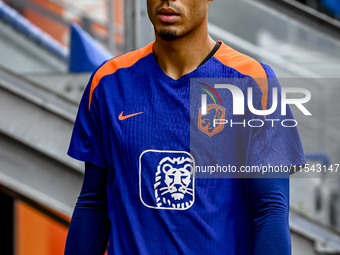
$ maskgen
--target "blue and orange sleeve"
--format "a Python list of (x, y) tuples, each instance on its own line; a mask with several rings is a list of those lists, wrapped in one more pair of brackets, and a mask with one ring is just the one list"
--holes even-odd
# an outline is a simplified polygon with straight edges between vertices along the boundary
[(106, 84), (104, 77), (111, 75), (114, 75), (117, 70), (130, 67), (142, 58), (153, 52), (153, 42), (141, 49), (121, 55), (106, 62), (94, 72), (85, 90), (80, 103), (74, 127), (68, 152), (68, 155), (78, 160), (90, 162), (100, 167), (107, 167), (107, 161), (105, 157), (105, 150), (104, 148), (101, 118), (105, 109), (103, 109), (102, 100), (99, 95), (102, 86), (117, 86), (117, 84)]
[(91, 110), (88, 108), (89, 104), (90, 96), (91, 84), (93, 80), (93, 75), (83, 94), (79, 107), (72, 134), (70, 143), (68, 151), (68, 155), (78, 160), (90, 162), (98, 166), (103, 167), (107, 167), (107, 162), (104, 155), (103, 141), (100, 122), (100, 114), (97, 100), (92, 100)]
[[(293, 114), (289, 106), (287, 106), (287, 114), (282, 116), (281, 107), (281, 87), (273, 71), (269, 66), (263, 65), (264, 68), (268, 76), (268, 97), (267, 101), (270, 108), (273, 102), (273, 87), (278, 89), (277, 107), (275, 111), (264, 119), (265, 125), (262, 127), (252, 128), (248, 151), (248, 155), (246, 163), (249, 166), (260, 166), (262, 169), (272, 167), (289, 167), (297, 165), (302, 165), (306, 163), (303, 148), (297, 127), (286, 121), (287, 120), (294, 120)], [(285, 170), (289, 170), (289, 168), (285, 168)]]
[(267, 74), (263, 66), (256, 60), (233, 49), (225, 44), (221, 41), (218, 42), (222, 44), (221, 45), (220, 49), (215, 53), (214, 57), (220, 61), (220, 62), (229, 67), (236, 70), (241, 73), (251, 78), (253, 78), (261, 90), (262, 94), (262, 98), (261, 102), (263, 111), (267, 109), (268, 87), (268, 80)]

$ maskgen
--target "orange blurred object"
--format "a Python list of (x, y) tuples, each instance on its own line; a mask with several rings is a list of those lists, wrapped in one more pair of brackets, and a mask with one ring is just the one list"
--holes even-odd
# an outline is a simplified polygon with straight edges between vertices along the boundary
[(15, 211), (14, 219), (15, 225), (14, 229), (15, 233), (14, 238), (15, 255), (63, 255), (68, 229), (68, 228), (64, 226), (21, 201), (15, 201), (14, 209)]
[(68, 31), (69, 27), (61, 23), (55, 21), (41, 14), (30, 9), (24, 9), (22, 13), (24, 16), (34, 24), (57, 40), (64, 45), (67, 46), (67, 41)]

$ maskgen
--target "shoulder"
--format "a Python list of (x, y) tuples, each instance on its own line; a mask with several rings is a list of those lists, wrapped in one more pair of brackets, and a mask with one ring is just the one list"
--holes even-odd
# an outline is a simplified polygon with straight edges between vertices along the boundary
[(254, 79), (260, 88), (262, 92), (262, 103), (263, 109), (266, 109), (267, 104), (268, 90), (268, 78), (269, 78), (268, 71), (273, 72), (269, 66), (265, 65), (257, 60), (239, 52), (223, 43), (224, 42), (220, 42), (221, 44), (219, 50), (215, 53), (214, 57), (218, 60), (224, 65), (234, 69), (239, 72)]
[(127, 68), (132, 66), (137, 62), (151, 53), (152, 53), (153, 49), (153, 42), (143, 48), (130, 52), (123, 54), (105, 62), (95, 71), (90, 82), (89, 106), (90, 108), (91, 103), (92, 95), (94, 91), (100, 82), (103, 77), (109, 75), (116, 73), (116, 71), (123, 68)]
[(260, 62), (244, 54), (243, 54), (228, 46), (222, 42), (221, 43), (220, 41), (221, 45), (219, 49), (215, 54), (214, 57), (220, 61), (223, 64), (234, 69), (243, 74), (249, 76), (253, 78), (267, 78), (266, 72), (264, 68)]

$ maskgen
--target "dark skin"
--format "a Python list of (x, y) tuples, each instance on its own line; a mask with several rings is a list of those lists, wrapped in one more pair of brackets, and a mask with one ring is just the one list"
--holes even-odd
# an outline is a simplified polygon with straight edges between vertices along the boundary
[(154, 54), (159, 65), (167, 75), (176, 80), (182, 76), (195, 70), (215, 46), (215, 42), (208, 34), (208, 12), (209, 2), (214, 0), (174, 0), (170, 1), (160, 0), (147, 0), (148, 12), (149, 17), (154, 27), (156, 38), (154, 46)]

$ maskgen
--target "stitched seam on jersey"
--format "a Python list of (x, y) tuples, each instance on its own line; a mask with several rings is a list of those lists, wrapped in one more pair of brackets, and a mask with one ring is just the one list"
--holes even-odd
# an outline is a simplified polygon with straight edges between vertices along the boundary
[[(149, 51), (145, 50), (145, 53), (141, 54), (141, 57), (135, 62), (128, 66), (123, 66), (125, 67), (118, 68), (115, 70), (111, 73), (106, 74), (101, 77), (100, 78), (96, 84), (93, 83), (96, 76), (101, 69), (105, 67), (103, 66), (109, 65), (115, 61), (119, 61), (119, 58), (122, 58), (128, 54), (133, 54), (133, 52), (129, 52), (125, 54), (121, 55), (106, 62), (105, 63), (105, 64), (100, 67), (93, 76), (92, 81), (91, 79), (91, 84), (89, 98), (89, 102), (88, 109), (90, 110), (91, 107), (92, 97), (94, 91), (98, 86), (103, 77), (110, 75), (115, 74), (118, 70), (131, 67), (133, 66), (141, 60), (143, 59), (152, 53), (152, 49), (151, 51)], [(151, 47), (151, 50), (153, 47), (153, 43), (151, 43), (143, 48), (136, 51), (142, 50), (148, 47)]]
[[(268, 90), (269, 86), (268, 81), (268, 75), (265, 69), (260, 62), (256, 59), (244, 54), (237, 51), (227, 45), (222, 42), (221, 46), (216, 53), (223, 52), (223, 48), (222, 47), (226, 48), (226, 50), (231, 50), (231, 52), (238, 53), (236, 54), (244, 57), (249, 61), (253, 60), (254, 61), (259, 65), (261, 66), (261, 70), (264, 72), (265, 76), (266, 77), (252, 77), (255, 81), (261, 90), (262, 92), (261, 103), (264, 98), (265, 98), (265, 105), (262, 104), (262, 106), (263, 110), (267, 109), (268, 105)], [(257, 82), (256, 79), (267, 79), (267, 85), (265, 90), (263, 92), (260, 85), (261, 84)], [(215, 56), (214, 56), (217, 60), (221, 62), (223, 65), (228, 66), (222, 62), (222, 57), (221, 60)], [(235, 68), (232, 69), (234, 69), (243, 74), (243, 73)]]
[[(267, 93), (266, 97), (267, 95), (266, 102), (266, 109), (262, 109), (265, 110), (269, 109), (268, 108), (268, 98), (269, 84), (268, 75), (266, 69), (265, 69), (260, 61), (254, 58), (251, 59), (253, 59), (259, 63), (264, 72), (266, 76), (266, 78), (259, 78), (262, 79), (267, 79)], [(262, 93), (261, 101), (262, 103), (263, 95), (264, 97), (261, 87), (260, 89)], [(256, 80), (255, 81), (257, 84)]]
[[(260, 86), (258, 84), (255, 79), (256, 78), (261, 78), (259, 77), (253, 77), (242, 72), (241, 72), (235, 68), (232, 67), (227, 65), (222, 62), (217, 58), (214, 55), (213, 57), (215, 61), (218, 61), (218, 63), (224, 65), (226, 67), (236, 71), (241, 74), (254, 80), (258, 86), (260, 88)], [(265, 70), (259, 62), (258, 63), (260, 64), (266, 75), (267, 77), (267, 74)], [(262, 90), (260, 89), (261, 90), (262, 93)]]
[[(94, 165), (98, 165), (96, 164), (92, 162), (95, 158), (96, 157), (90, 156), (94, 154), (90, 151), (88, 151), (84, 153), (84, 151), (83, 151), (72, 149), (67, 150), (70, 152), (73, 152), (80, 156), (81, 159), (79, 160), (83, 161), (87, 161), (93, 163)], [(105, 159), (106, 158), (100, 157), (99, 160), (96, 159), (95, 161), (99, 161), (101, 163), (105, 163), (100, 165), (103, 165), (99, 167), (103, 167), (103, 168), (107, 166), (107, 163)], [(87, 159), (81, 156), (82, 155), (88, 155), (88, 158), (91, 160), (85, 160)], [(73, 157), (72, 155), (71, 157)]]
[[(98, 87), (100, 83), (103, 79), (104, 78), (108, 77), (115, 74), (120, 70), (127, 69), (132, 67), (138, 63), (138, 62), (151, 54), (153, 53), (151, 53), (143, 57), (136, 62), (132, 65), (127, 67), (123, 67), (116, 70), (112, 73), (104, 75), (105, 76), (102, 76), (98, 82), (98, 83), (92, 91), (90, 91), (89, 100), (89, 107), (88, 109), (90, 110), (94, 92), (95, 92), (97, 87)], [(91, 88), (92, 86), (92, 81), (91, 83)]]
[[(249, 78), (253, 80), (257, 86), (261, 94), (260, 100), (262, 99), (263, 95), (263, 93), (261, 89), (254, 78), (251, 76), (243, 73), (234, 68), (227, 65), (226, 65), (220, 61), (220, 60), (215, 57), (213, 57), (215, 61), (216, 61), (220, 64), (224, 65), (225, 67), (230, 68), (230, 69), (235, 71), (241, 74), (242, 75), (246, 76), (242, 78)], [(235, 79), (237, 79), (236, 77)]]
[(107, 222), (108, 221), (105, 221), (102, 226), (93, 243), (92, 244), (90, 250), (89, 248), (89, 253), (86, 254), (91, 254), (93, 248), (95, 243), (99, 237), (102, 231), (105, 231), (105, 226)]
[(256, 59), (244, 54), (239, 52), (228, 46), (222, 42), (220, 47), (215, 53), (213, 56), (214, 58), (224, 65), (234, 69), (235, 70), (242, 74), (252, 77), (253, 79), (258, 78), (263, 78), (261, 77), (253, 77), (249, 75), (245, 74), (241, 72), (235, 68), (232, 67), (225, 64), (217, 57), (216, 58), (216, 54), (219, 54), (222, 50), (223, 52), (223, 47), (225, 47), (229, 48), (233, 51), (242, 56), (246, 57), (247, 59), (255, 61), (256, 63), (260, 65), (266, 76), (266, 78), (268, 78), (267, 74), (261, 63)]
[[(255, 59), (261, 66), (263, 69), (266, 75), (267, 83), (267, 102), (266, 109), (268, 109), (268, 102), (269, 94), (268, 96), (269, 92), (269, 79), (271, 78), (268, 78), (268, 74), (265, 67), (263, 66), (265, 65), (269, 67), (269, 66), (260, 62), (259, 60)], [(277, 79), (276, 76), (275, 79)]]
[(153, 53), (151, 53), (147, 55), (140, 59), (132, 65), (130, 66), (117, 69), (115, 72), (102, 76), (97, 85), (92, 92), (91, 97), (90, 99), (89, 97), (89, 107), (88, 109), (90, 112), (92, 104), (92, 100), (95, 98), (95, 94), (97, 90), (96, 90), (102, 80), (111, 76), (111, 75), (115, 75), (118, 71), (131, 68), (135, 66), (138, 62), (142, 60), (146, 57), (147, 57), (151, 54)]

